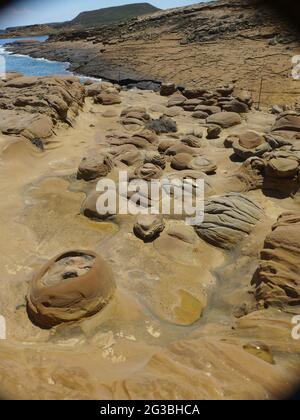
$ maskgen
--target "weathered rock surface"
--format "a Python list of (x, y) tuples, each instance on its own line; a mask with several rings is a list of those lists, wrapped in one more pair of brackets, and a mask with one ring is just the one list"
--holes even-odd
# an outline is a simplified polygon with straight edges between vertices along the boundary
[(78, 179), (82, 179), (86, 181), (89, 181), (104, 177), (110, 172), (113, 166), (113, 163), (109, 155), (103, 153), (91, 152), (89, 156), (83, 158), (78, 169), (77, 176)]
[(134, 226), (134, 232), (137, 237), (147, 242), (152, 241), (158, 237), (165, 227), (165, 222), (161, 216), (147, 215), (140, 215), (137, 220)]
[(282, 214), (273, 228), (271, 233), (267, 236), (262, 253), (258, 271), (254, 281), (256, 289), (255, 296), (258, 301), (263, 301), (266, 306), (273, 306), (285, 309), (290, 306), (293, 307), (300, 304), (300, 279), (299, 275), (300, 253), (300, 213), (290, 212)]
[(247, 197), (241, 194), (229, 193), (228, 195), (212, 198), (205, 204), (205, 219), (201, 226), (196, 227), (196, 231), (201, 238), (218, 247), (229, 249), (235, 246), (247, 236), (251, 233), (257, 223), (262, 218), (263, 213), (260, 207)]
[(3, 134), (23, 136), (31, 140), (37, 137), (43, 139), (50, 138), (56, 126), (60, 123), (72, 124), (80, 109), (84, 102), (84, 89), (81, 85), (78, 78), (74, 77), (18, 77), (12, 79), (8, 79), (0, 88), (0, 130)]
[(232, 112), (221, 112), (212, 115), (207, 118), (207, 123), (210, 124), (214, 124), (218, 125), (223, 128), (227, 128), (240, 124), (242, 121), (240, 115), (236, 113)]
[(267, 152), (272, 150), (271, 146), (265, 140), (264, 136), (256, 132), (252, 131), (248, 131), (235, 136), (231, 137), (232, 143), (232, 147), (236, 155), (240, 157), (241, 159), (245, 160), (251, 157), (257, 156), (258, 157), (263, 156), (263, 154)]
[(61, 323), (75, 321), (94, 315), (106, 306), (113, 296), (116, 287), (111, 269), (103, 259), (92, 251), (70, 251), (56, 257), (43, 267), (41, 271), (36, 274), (30, 284), (29, 291), (27, 297), (27, 307), (29, 316), (34, 323), (43, 328), (50, 328)]

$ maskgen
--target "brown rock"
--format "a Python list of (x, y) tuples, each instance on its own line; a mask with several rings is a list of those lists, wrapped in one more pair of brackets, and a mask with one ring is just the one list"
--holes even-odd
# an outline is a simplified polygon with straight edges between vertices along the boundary
[(267, 236), (262, 253), (258, 271), (254, 281), (256, 289), (256, 299), (259, 301), (263, 300), (266, 306), (274, 306), (285, 310), (288, 306), (293, 307), (300, 304), (300, 279), (299, 275), (300, 255), (300, 213), (283, 213), (273, 227), (272, 232)]
[(112, 161), (108, 154), (91, 152), (89, 156), (83, 158), (78, 169), (77, 176), (78, 179), (82, 179), (86, 181), (89, 181), (104, 177), (110, 172), (113, 166)]
[(105, 92), (98, 94), (100, 95), (95, 96), (94, 101), (97, 104), (107, 105), (111, 105), (120, 104), (122, 101), (121, 97), (118, 92), (112, 92), (110, 93), (106, 91), (103, 91)]
[(210, 124), (215, 124), (220, 126), (223, 128), (227, 128), (240, 124), (242, 121), (240, 115), (236, 113), (228, 112), (222, 112), (214, 114), (207, 118), (207, 123)]
[(47, 263), (34, 277), (30, 284), (29, 291), (27, 297), (27, 308), (29, 317), (34, 323), (42, 328), (50, 328), (61, 323), (78, 321), (83, 318), (89, 317), (95, 314), (105, 307), (113, 297), (116, 288), (114, 278), (111, 270), (105, 261), (98, 255), (91, 251), (71, 251), (59, 255)]
[(149, 242), (154, 240), (159, 237), (160, 233), (165, 229), (165, 223), (162, 216), (156, 215), (140, 215), (137, 220), (134, 226), (134, 232), (137, 237), (145, 241), (145, 242)]
[(176, 92), (177, 90), (177, 88), (175, 84), (173, 83), (163, 83), (161, 86), (160, 91), (160, 95), (163, 96), (170, 96)]

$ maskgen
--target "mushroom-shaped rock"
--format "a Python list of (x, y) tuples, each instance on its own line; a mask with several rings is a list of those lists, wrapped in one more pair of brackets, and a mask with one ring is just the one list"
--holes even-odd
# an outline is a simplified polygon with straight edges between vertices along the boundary
[(238, 135), (232, 136), (232, 147), (236, 155), (240, 157), (241, 159), (245, 160), (251, 157), (257, 156), (258, 157), (263, 155), (263, 154), (272, 150), (271, 146), (265, 140), (264, 136), (254, 131), (247, 131)]
[(289, 306), (295, 307), (296, 305), (300, 305), (300, 279), (299, 275), (300, 257), (300, 213), (289, 212), (281, 215), (276, 223), (273, 227), (271, 233), (267, 236), (262, 253), (258, 271), (254, 279), (256, 290), (255, 296), (258, 301), (264, 301), (266, 306), (274, 306), (283, 309)]
[(98, 255), (91, 251), (70, 251), (59, 255), (50, 261), (35, 275), (30, 283), (27, 299), (27, 306), (28, 314), (33, 323), (43, 328), (50, 328), (65, 322), (74, 322), (93, 315), (97, 313), (105, 307), (113, 297), (116, 287), (113, 275), (111, 270), (107, 263)]
[(137, 237), (147, 242), (152, 241), (158, 237), (165, 227), (165, 223), (162, 216), (156, 215), (140, 215), (137, 220), (134, 226), (134, 232)]
[(300, 160), (297, 156), (292, 153), (286, 152), (282, 152), (278, 151), (270, 154), (266, 160), (266, 175), (270, 177), (279, 178), (293, 178), (298, 175), (300, 164)]
[(257, 223), (262, 218), (263, 213), (260, 207), (254, 203), (251, 199), (241, 194), (234, 193), (230, 193), (223, 196), (214, 197), (207, 201), (205, 207), (205, 217), (203, 223), (195, 228), (198, 235), (212, 245), (226, 249), (230, 249), (240, 243), (243, 239), (249, 235)]
[(207, 119), (207, 123), (210, 124), (214, 124), (218, 125), (223, 128), (228, 128), (239, 124), (243, 121), (238, 113), (230, 112), (219, 112), (208, 117)]
[(90, 153), (87, 157), (83, 158), (78, 169), (77, 176), (78, 179), (82, 179), (86, 181), (89, 181), (104, 177), (111, 171), (113, 167), (113, 163), (109, 155), (102, 153), (96, 153), (94, 154)]

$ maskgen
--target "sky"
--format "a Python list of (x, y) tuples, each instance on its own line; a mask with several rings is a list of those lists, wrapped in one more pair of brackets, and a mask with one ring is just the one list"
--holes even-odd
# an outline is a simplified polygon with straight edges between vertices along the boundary
[(128, 0), (50, 0), (46, 1), (36, 0), (21, 0), (13, 2), (13, 4), (0, 11), (0, 28), (3, 29), (7, 27), (28, 25), (40, 23), (60, 22), (73, 19), (76, 16), (83, 11), (100, 9), (101, 8), (122, 5), (131, 3), (148, 2), (159, 8), (164, 9), (189, 5), (194, 3), (201, 2), (200, 0)]

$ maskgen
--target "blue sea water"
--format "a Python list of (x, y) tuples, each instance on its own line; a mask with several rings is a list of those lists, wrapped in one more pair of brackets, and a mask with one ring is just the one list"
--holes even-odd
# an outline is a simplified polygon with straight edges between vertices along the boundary
[[(27, 76), (38, 76), (61, 75), (71, 75), (72, 73), (68, 70), (69, 64), (60, 62), (51, 61), (44, 59), (37, 59), (26, 56), (19, 54), (11, 54), (5, 50), (5, 44), (10, 43), (21, 40), (37, 40), (41, 42), (47, 41), (47, 36), (43, 37), (21, 38), (0, 39), (0, 50), (1, 66), (2, 68), (4, 63), (5, 65), (5, 71), (8, 72), (19, 72)], [(1, 68), (1, 73), (5, 72)]]
[[(14, 38), (0, 39), (0, 73), (2, 74), (6, 72), (19, 72), (27, 76), (41, 76), (64, 75), (73, 75), (73, 73), (68, 70), (70, 64), (66, 62), (65, 63), (61, 62), (51, 61), (43, 58), (39, 59), (33, 58), (20, 54), (12, 54), (5, 49), (5, 44), (6, 44), (21, 40), (36, 40), (42, 42), (46, 41), (48, 37), (44, 36), (42, 37)], [(88, 77), (78, 75), (83, 82)], [(98, 79), (88, 78), (93, 80), (100, 80)]]

